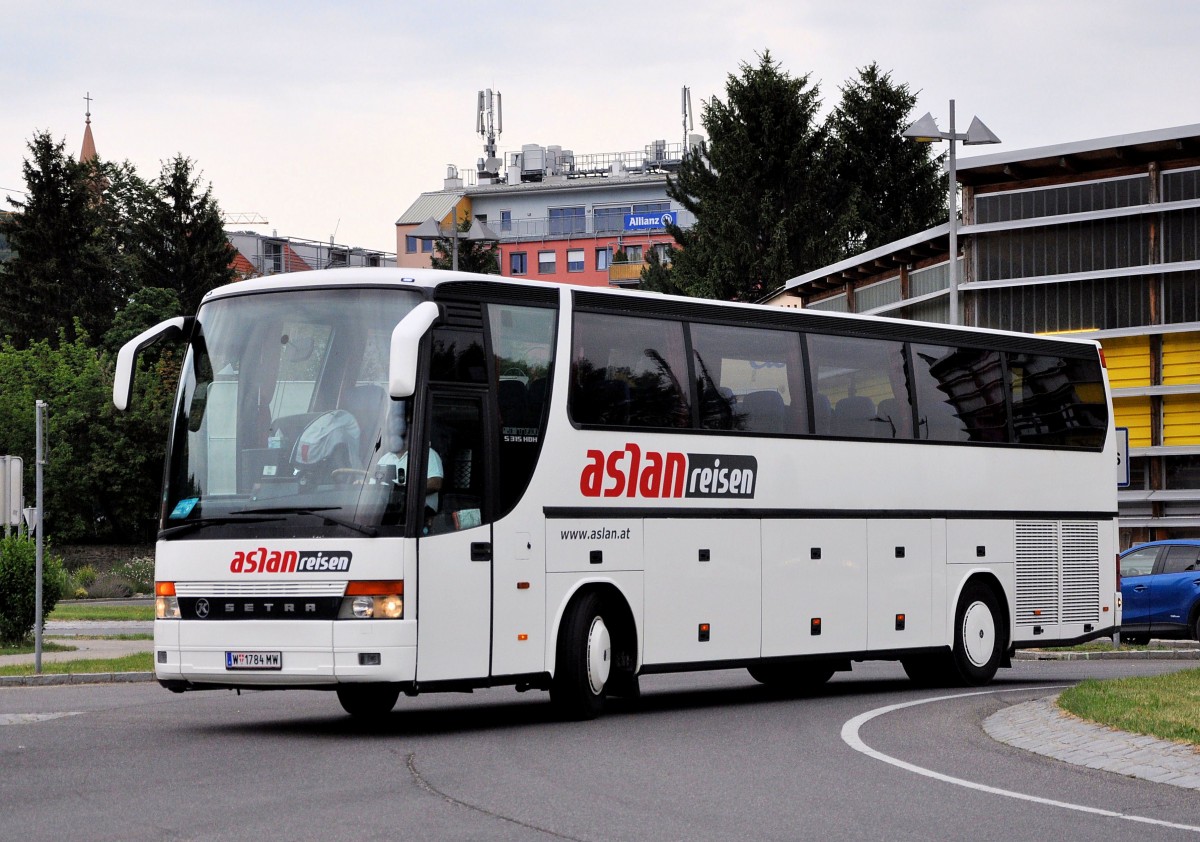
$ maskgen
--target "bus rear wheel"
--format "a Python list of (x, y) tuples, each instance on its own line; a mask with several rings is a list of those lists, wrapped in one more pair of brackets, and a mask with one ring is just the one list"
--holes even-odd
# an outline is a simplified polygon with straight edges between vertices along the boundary
[(798, 693), (812, 690), (829, 681), (837, 668), (831, 663), (811, 663), (809, 664), (768, 664), (749, 667), (748, 671), (752, 678), (774, 690), (789, 693)]
[(598, 594), (588, 593), (569, 608), (559, 632), (555, 672), (550, 689), (551, 701), (564, 718), (574, 720), (591, 720), (602, 712), (613, 659), (612, 639), (604, 614), (604, 604)]
[(972, 582), (965, 587), (958, 604), (955, 622), (955, 639), (951, 657), (955, 671), (962, 684), (969, 686), (981, 686), (990, 683), (998, 669), (1008, 644), (1007, 628), (994, 591), (982, 583)]
[(387, 684), (347, 684), (337, 687), (337, 697), (344, 710), (354, 718), (365, 720), (379, 719), (387, 715), (394, 708), (400, 692), (398, 686)]

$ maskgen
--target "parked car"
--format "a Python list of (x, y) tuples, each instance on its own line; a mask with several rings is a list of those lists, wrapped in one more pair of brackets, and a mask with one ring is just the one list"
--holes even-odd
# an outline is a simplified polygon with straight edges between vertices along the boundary
[(1131, 547), (1120, 555), (1121, 586), (1123, 599), (1122, 640), (1132, 643), (1144, 643), (1152, 637), (1161, 638), (1200, 639), (1200, 540), (1175, 539), (1152, 542)]

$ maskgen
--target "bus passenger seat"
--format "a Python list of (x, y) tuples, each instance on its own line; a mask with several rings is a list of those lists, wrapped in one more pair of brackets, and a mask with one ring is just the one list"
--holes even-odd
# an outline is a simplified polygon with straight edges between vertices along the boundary
[(780, 392), (773, 390), (762, 390), (748, 393), (740, 397), (739, 414), (744, 420), (744, 430), (752, 432), (777, 433), (785, 432), (785, 406)]
[(849, 396), (838, 401), (833, 410), (832, 435), (860, 438), (874, 438), (877, 432), (875, 427), (878, 422), (872, 420), (875, 416), (875, 404), (868, 396)]

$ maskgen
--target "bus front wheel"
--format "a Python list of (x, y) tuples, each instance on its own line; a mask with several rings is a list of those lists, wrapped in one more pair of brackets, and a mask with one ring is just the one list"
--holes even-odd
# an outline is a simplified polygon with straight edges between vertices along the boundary
[(392, 711), (399, 696), (399, 686), (387, 684), (347, 684), (337, 687), (337, 697), (344, 710), (354, 718), (366, 720), (382, 718)]
[(955, 638), (952, 654), (953, 665), (962, 683), (969, 686), (981, 686), (989, 683), (998, 669), (1008, 643), (1006, 623), (994, 591), (982, 583), (972, 582), (965, 587), (956, 609)]
[(597, 593), (589, 593), (570, 607), (559, 632), (555, 671), (550, 690), (551, 702), (565, 718), (575, 720), (593, 719), (602, 712), (613, 659), (612, 639), (605, 619), (603, 602)]

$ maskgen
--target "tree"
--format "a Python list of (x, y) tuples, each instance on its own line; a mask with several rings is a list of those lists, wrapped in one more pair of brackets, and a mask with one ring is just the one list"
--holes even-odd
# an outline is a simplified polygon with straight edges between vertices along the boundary
[(756, 66), (741, 64), (741, 75), (727, 77), (727, 103), (714, 98), (702, 106), (702, 122), (709, 139), (699, 154), (686, 157), (676, 178), (668, 179), (667, 194), (696, 216), (695, 226), (687, 232), (673, 226), (668, 230), (682, 247), (672, 265), (677, 283), (691, 295), (722, 299), (753, 300), (794, 276), (827, 263), (832, 250), (828, 242), (828, 186), (822, 162), (825, 131), (816, 121), (820, 93), (806, 75), (795, 79), (782, 70), (767, 51)]
[[(489, 241), (466, 240), (463, 235), (469, 231), (471, 224), (471, 219), (469, 214), (458, 224), (458, 267), (459, 271), (486, 274), (500, 274), (497, 244)], [(436, 240), (434, 252), (431, 256), (431, 266), (435, 269), (452, 269), (453, 240), (447, 236)]]
[(212, 289), (235, 280), (236, 275), (231, 265), (232, 250), (224, 231), (222, 213), (212, 194), (211, 184), (200, 190), (200, 176), (194, 172), (195, 163), (189, 158), (179, 155), (162, 165), (160, 174), (153, 184), (154, 196), (148, 212), (137, 224), (144, 253), (146, 285), (175, 291), (184, 313), (195, 313), (203, 296)]
[(117, 245), (110, 229), (111, 215), (103, 211), (106, 193), (113, 187), (106, 176), (121, 172), (106, 169), (98, 162), (80, 163), (65, 153), (65, 141), (55, 142), (47, 132), (36, 133), (28, 145), (30, 156), (22, 164), (28, 194), (24, 201), (8, 199), (16, 211), (0, 223), (14, 255), (0, 269), (5, 294), (0, 300), (0, 329), (20, 347), (39, 339), (54, 339), (62, 329), (72, 336), (77, 321), (92, 335), (102, 335), (127, 296), (129, 279), (116, 271)]
[(895, 83), (874, 63), (858, 71), (858, 77), (842, 87), (840, 103), (827, 119), (828, 143), (826, 155), (833, 187), (831, 198), (836, 215), (834, 229), (838, 250), (833, 259), (844, 259), (945, 222), (947, 211), (944, 180), (939, 167), (940, 158), (934, 158), (929, 145), (915, 143), (900, 136), (910, 121), (916, 98), (907, 85)]
[(641, 270), (639, 289), (643, 291), (657, 292), (665, 294), (682, 295), (687, 293), (677, 285), (675, 276), (672, 270), (672, 264), (678, 254), (676, 249), (668, 249), (667, 263), (662, 261), (657, 248), (651, 248), (647, 257), (647, 265)]

